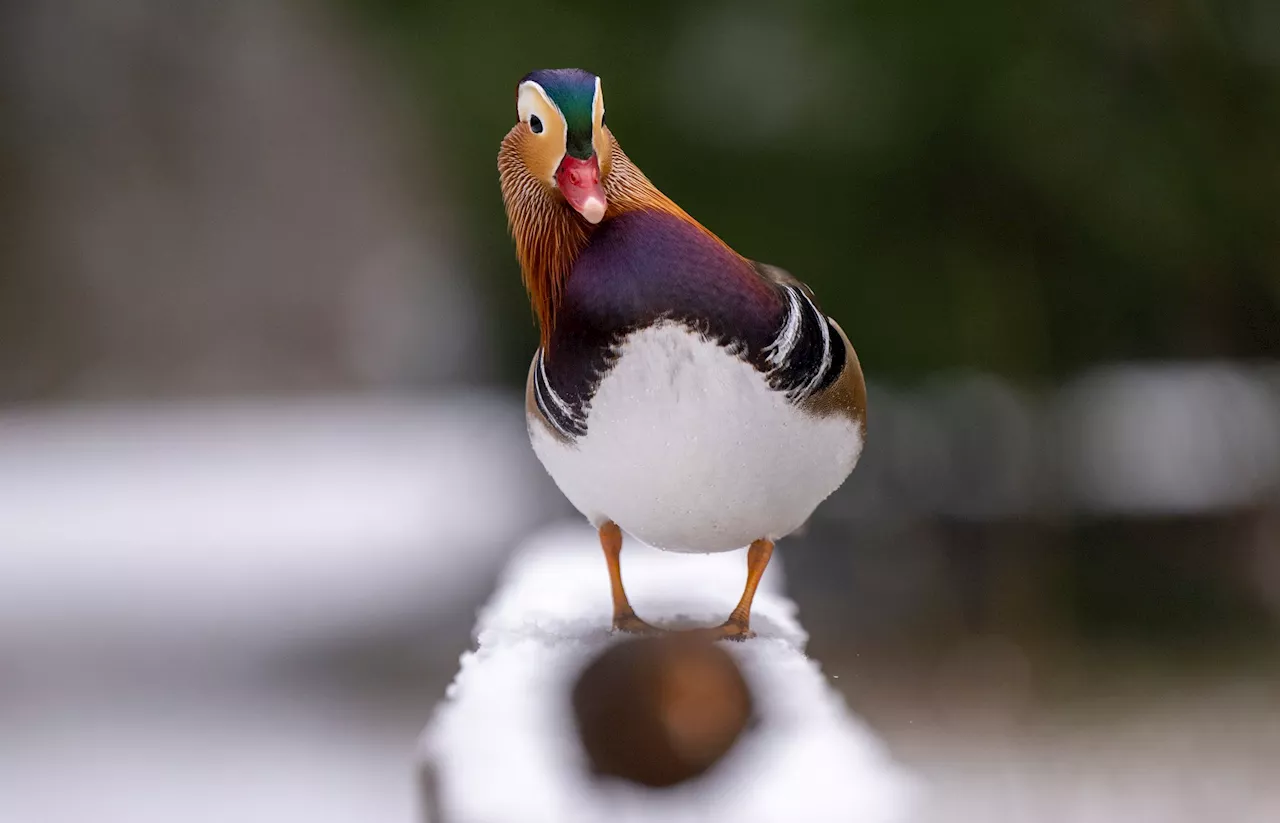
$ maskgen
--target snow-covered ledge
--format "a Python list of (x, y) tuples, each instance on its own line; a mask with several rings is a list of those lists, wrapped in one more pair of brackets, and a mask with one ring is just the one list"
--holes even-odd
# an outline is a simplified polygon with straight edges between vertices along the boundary
[[(420, 746), (424, 805), (431, 823), (598, 823), (604, 821), (819, 823), (829, 822), (892, 823), (907, 819), (914, 789), (910, 777), (891, 761), (883, 745), (847, 708), (816, 664), (803, 654), (807, 635), (797, 620), (795, 604), (783, 594), (781, 561), (786, 547), (775, 556), (754, 602), (751, 624), (759, 636), (742, 643), (720, 643), (737, 662), (752, 693), (756, 722), (708, 773), (670, 788), (651, 789), (623, 781), (594, 777), (577, 734), (570, 694), (581, 671), (620, 639), (608, 632), (611, 610), (605, 564), (594, 533), (584, 526), (559, 526), (534, 537), (516, 553), (476, 626), (476, 649), (463, 655), (459, 673), (425, 732)], [(625, 583), (638, 614), (660, 625), (714, 625), (724, 619), (739, 596), (745, 573), (744, 552), (710, 555), (677, 555), (660, 552), (628, 540), (622, 556)]]

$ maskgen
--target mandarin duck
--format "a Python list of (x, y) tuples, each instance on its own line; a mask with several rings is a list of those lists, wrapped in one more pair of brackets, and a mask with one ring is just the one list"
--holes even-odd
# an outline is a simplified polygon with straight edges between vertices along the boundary
[(654, 547), (677, 552), (720, 552), (748, 547), (746, 583), (740, 601), (714, 636), (738, 639), (749, 637), (751, 602), (777, 540), (803, 526), (816, 507), (846, 480), (858, 460), (865, 437), (866, 388), (857, 356), (840, 326), (821, 311), (811, 290), (784, 270), (743, 257), (668, 198), (631, 162), (607, 126), (601, 79), (582, 69), (532, 71), (517, 84), (518, 121), (501, 142), (498, 163), (502, 195), (525, 286), (541, 331), (527, 380), (526, 411), (532, 448), (563, 494), (597, 528), (610, 579), (614, 630), (656, 632), (632, 610), (623, 585), (619, 560), (624, 532)]

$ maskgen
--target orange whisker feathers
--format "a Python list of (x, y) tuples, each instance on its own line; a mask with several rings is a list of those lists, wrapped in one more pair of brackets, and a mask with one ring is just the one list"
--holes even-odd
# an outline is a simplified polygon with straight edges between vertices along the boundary
[[(517, 124), (503, 139), (498, 157), (501, 189), (524, 283), (540, 327), (541, 344), (550, 357), (549, 347), (565, 285), (575, 262), (586, 246), (593, 231), (597, 229), (580, 217), (556, 190), (534, 177), (521, 156), (531, 132)], [(675, 215), (706, 230), (651, 183), (609, 135), (609, 158), (602, 163), (603, 184), (607, 202), (606, 220), (626, 212), (641, 209), (661, 211)]]

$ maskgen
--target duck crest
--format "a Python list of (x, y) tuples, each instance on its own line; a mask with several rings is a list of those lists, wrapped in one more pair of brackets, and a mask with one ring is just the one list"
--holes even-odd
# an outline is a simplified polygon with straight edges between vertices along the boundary
[[(589, 243), (597, 228), (581, 218), (558, 192), (549, 189), (530, 173), (521, 156), (521, 149), (531, 134), (518, 124), (503, 139), (498, 157), (501, 190), (525, 286), (540, 327), (541, 346), (552, 357), (550, 346), (566, 284), (576, 262)], [(725, 248), (730, 248), (654, 186), (630, 160), (610, 134), (608, 157), (602, 159), (601, 171), (608, 208), (600, 225), (621, 214), (636, 211), (653, 211), (673, 215), (695, 226)]]

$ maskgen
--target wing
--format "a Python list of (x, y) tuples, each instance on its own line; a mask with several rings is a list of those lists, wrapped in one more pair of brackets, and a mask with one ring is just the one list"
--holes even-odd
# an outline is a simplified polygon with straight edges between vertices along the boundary
[(551, 386), (547, 378), (543, 349), (539, 347), (533, 359), (526, 385), (526, 413), (531, 422), (535, 420), (544, 426), (560, 440), (570, 441), (586, 432), (586, 426), (581, 411), (570, 404)]
[(866, 396), (864, 378), (854, 349), (840, 326), (821, 311), (810, 288), (785, 270), (767, 264), (753, 263), (761, 276), (778, 286), (788, 301), (788, 310), (775, 338), (764, 350), (766, 374), (775, 390), (784, 391), (793, 403), (801, 404), (820, 414), (839, 413), (854, 419), (865, 429)]
[(787, 302), (787, 310), (781, 326), (773, 340), (763, 351), (768, 379), (776, 390), (785, 391), (792, 402), (803, 402), (831, 385), (844, 369), (846, 360), (846, 345), (842, 334), (834, 324), (817, 306), (811, 289), (781, 268), (755, 263), (758, 272), (780, 288)]

